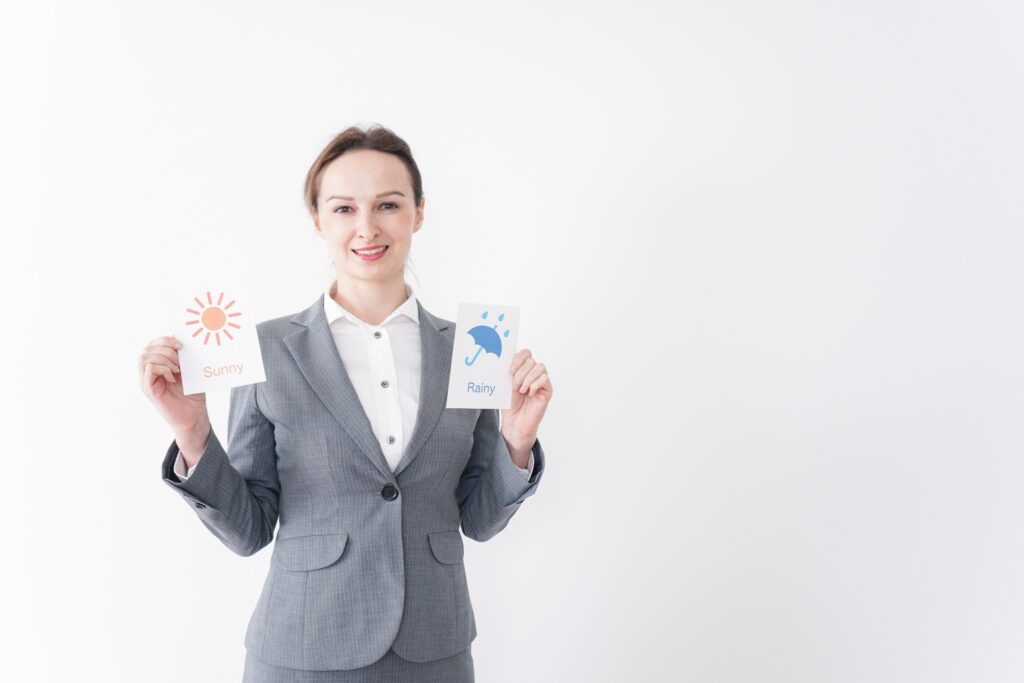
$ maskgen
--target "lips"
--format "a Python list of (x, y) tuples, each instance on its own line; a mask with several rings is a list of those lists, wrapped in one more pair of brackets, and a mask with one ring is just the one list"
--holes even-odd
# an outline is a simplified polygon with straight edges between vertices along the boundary
[(352, 251), (360, 255), (371, 255), (375, 253), (382, 253), (388, 249), (388, 245), (375, 245), (377, 246), (360, 249), (353, 249)]

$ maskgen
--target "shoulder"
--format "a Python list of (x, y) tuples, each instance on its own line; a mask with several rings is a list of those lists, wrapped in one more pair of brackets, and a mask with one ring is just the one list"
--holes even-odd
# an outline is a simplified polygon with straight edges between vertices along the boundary
[(431, 326), (449, 339), (454, 339), (455, 327), (455, 322), (436, 315), (425, 309), (421, 304), (420, 311), (419, 322), (420, 326), (427, 325)]
[(295, 313), (286, 315), (262, 321), (256, 324), (257, 333), (261, 341), (275, 339), (279, 339), (289, 332), (298, 329), (291, 322), (295, 317)]
[(301, 310), (296, 312), (264, 320), (256, 324), (257, 335), (261, 344), (280, 340), (285, 337), (303, 328), (316, 323), (318, 318), (326, 323), (323, 308), (323, 296), (321, 295), (312, 304)]

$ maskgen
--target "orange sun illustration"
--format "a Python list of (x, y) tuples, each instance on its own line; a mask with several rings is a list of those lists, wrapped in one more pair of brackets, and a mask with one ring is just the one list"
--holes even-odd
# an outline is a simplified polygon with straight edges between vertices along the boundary
[(227, 327), (238, 329), (241, 327), (228, 319), (240, 316), (241, 312), (227, 312), (235, 303), (235, 299), (226, 305), (220, 306), (225, 296), (222, 291), (215, 305), (211, 294), (208, 290), (206, 294), (207, 304), (203, 303), (198, 297), (193, 297), (200, 310), (190, 308), (186, 309), (188, 313), (198, 316), (198, 319), (186, 321), (186, 325), (199, 325), (192, 335), (193, 338), (197, 337), (205, 331), (206, 335), (203, 340), (204, 345), (209, 343), (211, 336), (215, 338), (217, 345), (221, 346), (221, 333), (229, 340), (234, 340)]

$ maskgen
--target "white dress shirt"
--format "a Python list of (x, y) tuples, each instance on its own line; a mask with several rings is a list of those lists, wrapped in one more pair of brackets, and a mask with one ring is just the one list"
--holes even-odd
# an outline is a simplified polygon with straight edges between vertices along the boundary
[[(413, 429), (418, 410), (421, 375), (421, 345), (417, 302), (409, 285), (405, 285), (407, 299), (378, 325), (369, 325), (334, 301), (335, 281), (325, 289), (324, 304), (325, 314), (338, 352), (390, 467), (394, 471), (401, 459)], [(182, 482), (190, 476), (199, 462), (186, 470), (180, 451), (174, 463), (174, 473)], [(526, 468), (518, 468), (527, 480), (532, 476), (534, 457), (532, 451)], [(385, 378), (396, 390), (384, 390), (379, 384)]]

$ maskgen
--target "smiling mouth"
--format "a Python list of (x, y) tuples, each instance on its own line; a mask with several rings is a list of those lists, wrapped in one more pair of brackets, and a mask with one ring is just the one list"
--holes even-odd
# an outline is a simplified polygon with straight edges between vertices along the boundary
[(358, 250), (352, 249), (353, 252), (359, 255), (374, 255), (382, 253), (389, 247), (387, 246), (386, 246), (368, 250)]

